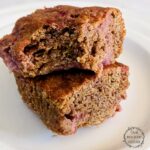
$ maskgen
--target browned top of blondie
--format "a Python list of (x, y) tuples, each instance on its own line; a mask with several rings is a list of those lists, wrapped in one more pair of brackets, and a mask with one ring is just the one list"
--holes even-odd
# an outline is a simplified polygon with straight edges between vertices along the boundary
[(39, 28), (44, 26), (47, 25), (53, 26), (59, 29), (60, 28), (61, 29), (65, 27), (80, 25), (86, 23), (91, 23), (102, 22), (105, 17), (106, 17), (107, 13), (111, 13), (113, 11), (111, 10), (120, 11), (115, 8), (111, 8), (93, 7), (88, 7), (80, 8), (78, 7), (61, 5), (53, 8), (48, 8), (36, 10), (35, 12), (30, 15), (29, 15), (18, 20), (15, 27), (13, 31), (14, 35), (16, 32), (16, 36), (19, 36), (19, 38), (23, 38), (23, 37), (27, 38), (28, 37)]
[[(31, 37), (34, 32), (42, 27), (50, 26), (54, 28), (61, 29), (66, 27), (70, 27), (75, 26), (78, 28), (80, 28), (82, 24), (91, 23), (95, 25), (95, 26), (100, 24), (106, 16), (106, 15), (111, 13), (112, 11), (119, 12), (120, 12), (118, 9), (114, 8), (91, 7), (86, 7), (82, 8), (64, 5), (60, 5), (52, 8), (49, 8), (39, 9), (30, 15), (23, 17), (16, 22), (15, 26), (11, 35), (8, 35), (4, 37), (4, 38), (0, 40), (0, 50), (9, 45), (13, 46), (13, 56), (18, 55), (17, 51), (23, 51), (23, 49), (26, 45), (30, 43)], [(21, 56), (22, 55), (18, 56), (21, 57)]]

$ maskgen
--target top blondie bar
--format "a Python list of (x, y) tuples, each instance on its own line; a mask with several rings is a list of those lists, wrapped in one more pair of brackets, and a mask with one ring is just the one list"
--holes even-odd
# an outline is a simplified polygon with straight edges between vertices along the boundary
[(80, 8), (72, 6), (61, 5), (51, 8), (38, 9), (33, 13), (25, 17), (20, 18), (16, 23), (14, 28), (11, 34), (4, 36), (0, 41), (0, 57), (2, 57), (7, 66), (14, 72), (24, 77), (35, 77), (35, 76), (47, 74), (54, 71), (61, 70), (66, 70), (72, 68), (79, 68), (83, 69), (92, 70), (97, 73), (102, 70), (104, 65), (112, 64), (122, 51), (122, 47), (123, 41), (125, 34), (125, 28), (124, 23), (121, 12), (115, 8), (89, 7)]

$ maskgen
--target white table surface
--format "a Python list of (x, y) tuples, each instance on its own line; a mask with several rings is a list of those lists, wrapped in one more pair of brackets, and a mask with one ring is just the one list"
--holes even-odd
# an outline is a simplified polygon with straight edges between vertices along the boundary
[[(94, 3), (94, 1), (99, 1), (99, 3), (106, 3), (106, 5), (111, 6), (119, 7), (123, 8), (127, 11), (132, 12), (133, 15), (137, 17), (141, 18), (141, 22), (143, 21), (148, 25), (150, 25), (150, 0), (108, 0), (110, 1), (102, 0), (90, 0), (93, 1), (93, 5)], [(14, 7), (16, 5), (21, 5), (33, 2), (47, 1), (46, 2), (50, 1), (53, 2), (51, 1), (59, 2), (59, 0), (0, 0), (0, 12), (4, 10), (9, 8), (10, 7)], [(0, 150), (3, 150), (4, 146), (3, 148), (0, 144)], [(89, 0), (80, 0), (83, 1), (91, 1)], [(63, 1), (66, 2), (66, 0)], [(72, 0), (74, 1), (76, 0)], [(0, 22), (1, 24), (1, 20)]]

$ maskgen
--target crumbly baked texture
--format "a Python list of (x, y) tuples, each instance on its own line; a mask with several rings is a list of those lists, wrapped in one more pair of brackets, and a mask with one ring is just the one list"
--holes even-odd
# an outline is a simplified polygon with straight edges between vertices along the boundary
[(25, 103), (39, 115), (48, 128), (55, 132), (59, 134), (66, 135), (75, 133), (79, 127), (94, 125), (100, 124), (102, 122), (106, 119), (114, 115), (115, 111), (119, 111), (119, 106), (120, 100), (126, 98), (126, 90), (129, 84), (128, 79), (128, 67), (122, 64), (116, 63), (108, 66), (103, 69), (102, 75), (95, 74), (92, 72), (77, 70), (72, 70), (60, 72), (56, 72), (45, 76), (33, 78), (26, 78), (15, 76), (19, 90)]
[(4, 60), (11, 70), (25, 77), (32, 77), (49, 73), (55, 70), (65, 70), (71, 68), (79, 68), (92, 70), (96, 72), (102, 70), (103, 66), (108, 64), (113, 63), (115, 58), (118, 57), (122, 49), (122, 45), (125, 33), (125, 29), (124, 24), (121, 13), (118, 9), (114, 8), (90, 7), (81, 8), (70, 6), (57, 6), (53, 8), (40, 9), (29, 15), (18, 20), (11, 34), (6, 36), (0, 40), (0, 55)]

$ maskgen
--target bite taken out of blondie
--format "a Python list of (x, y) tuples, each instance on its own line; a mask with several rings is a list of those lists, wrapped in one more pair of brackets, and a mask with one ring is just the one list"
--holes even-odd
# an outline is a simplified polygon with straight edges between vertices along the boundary
[(55, 6), (57, 7), (50, 8), (40, 9), (29, 15), (18, 20), (11, 34), (7, 35), (0, 40), (0, 56), (11, 70), (16, 73), (22, 76), (27, 77), (34, 77), (39, 75), (43, 75), (58, 70), (67, 70), (71, 68), (77, 68), (89, 70), (92, 70), (97, 73), (102, 70), (104, 65), (107, 65), (115, 62), (115, 58), (119, 56), (122, 50), (122, 46), (125, 33), (125, 28), (123, 19), (120, 10), (113, 8), (91, 7), (86, 7), (82, 8), (70, 6)]

